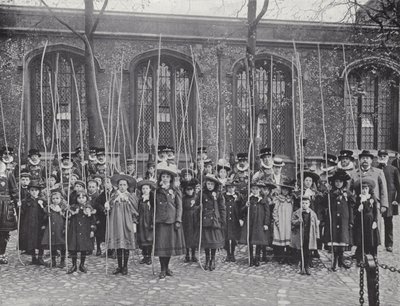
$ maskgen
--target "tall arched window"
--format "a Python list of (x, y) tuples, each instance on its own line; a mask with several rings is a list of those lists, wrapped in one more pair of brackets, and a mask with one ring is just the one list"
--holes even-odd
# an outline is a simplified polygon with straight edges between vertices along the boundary
[[(259, 56), (256, 61), (255, 99), (257, 120), (256, 129), (258, 137), (261, 139), (261, 146), (271, 146), (271, 141), (274, 153), (289, 158), (293, 157), (293, 134), (292, 130), (293, 126), (292, 107), (292, 75), (291, 68), (280, 60), (279, 57), (269, 56)], [(233, 104), (233, 132), (234, 150), (237, 152), (247, 152), (249, 143), (249, 128), (250, 124), (248, 90), (248, 81), (243, 61), (239, 61), (234, 69)]]
[(355, 149), (357, 146), (362, 149), (382, 149), (397, 150), (398, 142), (398, 116), (399, 86), (399, 76), (391, 69), (386, 67), (374, 65), (366, 65), (352, 70), (349, 74), (345, 86), (346, 116), (345, 148)]
[[(159, 131), (159, 138), (158, 145), (167, 145), (174, 146), (176, 151), (190, 153), (195, 142), (196, 107), (194, 101), (194, 91), (195, 87), (192, 63), (170, 54), (161, 54), (159, 70), (157, 68), (159, 63), (157, 54), (140, 59), (130, 70), (133, 75), (134, 89), (134, 103), (133, 108), (135, 116), (134, 128), (135, 132), (135, 141), (138, 153), (147, 153), (151, 152), (151, 141), (154, 137), (155, 129), (155, 117), (157, 112)], [(158, 98), (158, 112), (154, 109)]]
[[(47, 151), (57, 152), (57, 145), (63, 151), (68, 151), (70, 138), (72, 149), (80, 144), (80, 125), (82, 126), (83, 144), (87, 142), (88, 127), (86, 112), (85, 83), (83, 57), (72, 55), (67, 52), (51, 52), (45, 54), (42, 73), (41, 70), (41, 54), (32, 59), (29, 64), (30, 82), (30, 147), (44, 151), (43, 134), (44, 129), (44, 138)], [(76, 89), (74, 78), (75, 71), (76, 83), (78, 88)], [(79, 113), (81, 113), (81, 120), (79, 120)], [(74, 71), (72, 68), (73, 63)]]

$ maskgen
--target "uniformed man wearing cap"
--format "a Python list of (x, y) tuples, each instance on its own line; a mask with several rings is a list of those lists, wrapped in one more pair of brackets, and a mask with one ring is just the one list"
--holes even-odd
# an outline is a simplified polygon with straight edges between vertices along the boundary
[(31, 180), (35, 181), (39, 181), (40, 183), (44, 183), (45, 179), (45, 168), (44, 164), (40, 159), (41, 155), (38, 149), (30, 149), (28, 153), (27, 163), (23, 165), (22, 164), (21, 169), (26, 171), (30, 173), (31, 177)]
[(237, 190), (242, 193), (242, 194), (245, 198), (247, 195), (248, 184), (249, 176), (249, 169), (248, 154), (246, 153), (238, 153), (237, 156), (237, 161), (235, 165), (233, 174), (230, 177), (232, 181), (236, 181), (237, 183)]
[(389, 158), (389, 153), (385, 150), (378, 150), (378, 168), (383, 170), (385, 176), (387, 189), (388, 193), (388, 209), (382, 214), (384, 223), (385, 233), (385, 247), (388, 252), (393, 252), (393, 205), (397, 206), (400, 198), (400, 174), (398, 169), (392, 165), (388, 164)]
[(259, 171), (256, 172), (253, 177), (253, 180), (267, 180), (273, 173), (273, 159), (275, 155), (276, 154), (273, 154), (270, 148), (262, 148), (259, 155), (260, 159), (260, 167)]
[(3, 146), (0, 152), (0, 156), (2, 161), (6, 166), (6, 169), (8, 173), (14, 173), (15, 169), (17, 165), (14, 161), (14, 156), (13, 158), (14, 150), (12, 147), (7, 146)]

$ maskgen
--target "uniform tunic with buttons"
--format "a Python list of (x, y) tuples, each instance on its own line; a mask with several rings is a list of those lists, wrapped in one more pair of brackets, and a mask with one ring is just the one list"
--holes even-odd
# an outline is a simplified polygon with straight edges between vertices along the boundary
[[(343, 189), (337, 189), (329, 193), (330, 199), (330, 212), (329, 210), (328, 199), (328, 195), (325, 195), (323, 202), (324, 205), (327, 209), (324, 220), (325, 226), (324, 241), (330, 245), (332, 241), (333, 246), (346, 246), (350, 244), (350, 237), (351, 229), (350, 227), (353, 223), (353, 209), (354, 201), (352, 195), (348, 193)], [(330, 219), (332, 219), (332, 227), (331, 224)], [(331, 227), (332, 229), (332, 236), (331, 233)]]
[(155, 247), (154, 252), (156, 256), (165, 257), (175, 256), (185, 254), (186, 250), (184, 236), (182, 227), (177, 228), (175, 223), (181, 224), (182, 220), (182, 196), (180, 191), (174, 187), (170, 186), (166, 188), (161, 187), (157, 188), (155, 197), (156, 209), (155, 241), (154, 243)]
[[(240, 243), (247, 244), (247, 231), (249, 226), (249, 240), (251, 245), (270, 245), (270, 232), (269, 228), (270, 224), (270, 211), (269, 204), (261, 196), (257, 197), (251, 194), (250, 199), (250, 207), (244, 206), (242, 209), (246, 217), (242, 229), (241, 234)], [(264, 230), (264, 225), (268, 225), (268, 230)], [(249, 212), (249, 217), (246, 216)]]
[(215, 191), (203, 190), (202, 197), (202, 209), (203, 207), (202, 216), (202, 227), (201, 248), (208, 248), (213, 249), (222, 248), (225, 244), (225, 238), (223, 233), (225, 225), (226, 219), (226, 213), (225, 200), (223, 196), (219, 192)]
[(42, 183), (44, 182), (45, 172), (45, 168), (42, 162), (40, 161), (36, 164), (31, 163), (33, 162), (28, 161), (26, 165), (24, 167), (20, 167), (31, 174), (31, 181), (37, 181)]
[(241, 218), (241, 211), (243, 204), (243, 200), (242, 196), (238, 193), (230, 194), (226, 192), (224, 194), (226, 210), (225, 236), (225, 240), (227, 241), (231, 240), (235, 242), (240, 239), (241, 227), (239, 221)]
[(15, 178), (13, 174), (5, 174), (0, 176), (0, 231), (8, 232), (17, 229), (17, 224), (16, 219), (14, 213), (14, 201), (16, 197), (16, 191), (17, 191)]
[(46, 216), (45, 214), (46, 204), (44, 200), (40, 198), (33, 199), (30, 195), (21, 204), (21, 216), (19, 236), (19, 246), (20, 250), (30, 251), (35, 249), (39, 249), (41, 248), (43, 233), (42, 226), (46, 225)]
[[(64, 212), (60, 206), (55, 206), (51, 204), (49, 213), (46, 209), (45, 214), (50, 218), (51, 228), (51, 244), (52, 248), (61, 249), (65, 249), (65, 219)], [(49, 241), (50, 243), (49, 235), (49, 231), (48, 220), (44, 223), (46, 224), (46, 228), (44, 232), (42, 241), (42, 245), (44, 249), (49, 249)]]
[(199, 241), (199, 209), (198, 202), (196, 205), (196, 196), (194, 195), (192, 196), (184, 195), (182, 199), (183, 209), (182, 223), (185, 240), (186, 248), (197, 248)]
[(94, 247), (94, 238), (90, 238), (90, 232), (95, 230), (95, 224), (96, 222), (94, 214), (88, 215), (84, 214), (84, 209), (87, 208), (92, 209), (91, 205), (85, 204), (87, 205), (72, 204), (70, 210), (74, 212), (78, 209), (78, 213), (71, 216), (69, 219), (70, 222), (68, 226), (68, 250), (78, 252), (93, 251)]

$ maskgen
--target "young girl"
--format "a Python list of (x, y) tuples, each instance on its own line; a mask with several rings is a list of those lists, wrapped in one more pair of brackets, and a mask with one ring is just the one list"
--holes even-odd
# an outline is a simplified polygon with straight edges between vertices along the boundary
[[(269, 205), (260, 193), (261, 189), (264, 185), (262, 181), (256, 182), (253, 181), (251, 184), (249, 200), (243, 208), (242, 210), (244, 214), (244, 224), (242, 230), (240, 242), (243, 244), (248, 244), (247, 235), (249, 229), (250, 259), (250, 266), (260, 266), (260, 258), (262, 247), (270, 244), (270, 235), (269, 231), (270, 221), (270, 210)], [(256, 257), (253, 256), (253, 245), (256, 245)]]
[[(196, 181), (192, 179), (188, 182), (184, 181), (182, 186), (184, 193), (182, 200), (183, 210), (182, 223), (185, 240), (186, 247), (186, 251), (185, 262), (197, 262), (198, 260), (196, 257), (196, 248), (198, 248), (199, 236), (199, 218), (198, 211), (199, 207), (196, 203), (196, 196), (195, 191)], [(190, 256), (190, 249), (191, 251), (191, 259)]]
[(241, 216), (241, 212), (243, 204), (243, 199), (240, 193), (236, 192), (236, 185), (232, 180), (228, 180), (226, 183), (227, 190), (224, 194), (225, 202), (226, 206), (225, 239), (225, 248), (227, 252), (226, 262), (235, 262), (235, 248), (238, 241), (240, 237), (241, 228), (240, 224)]
[(85, 266), (85, 261), (87, 253), (93, 251), (94, 247), (94, 232), (96, 228), (95, 223), (95, 216), (96, 210), (89, 204), (87, 195), (85, 191), (77, 192), (76, 202), (71, 205), (69, 210), (70, 216), (70, 222), (68, 226), (68, 233), (67, 240), (68, 247), (72, 260), (72, 266), (67, 273), (71, 274), (77, 271), (77, 253), (80, 252), (80, 261), (79, 270), (84, 273), (87, 273), (87, 269)]
[(160, 164), (157, 168), (159, 175), (159, 185), (156, 191), (155, 202), (156, 215), (155, 234), (155, 239), (154, 243), (155, 247), (154, 254), (159, 257), (161, 267), (162, 268), (158, 278), (163, 279), (167, 276), (172, 276), (173, 272), (169, 268), (170, 256), (178, 256), (185, 253), (185, 244), (183, 231), (181, 227), (182, 217), (182, 196), (180, 190), (173, 186), (173, 180), (177, 175), (177, 168), (173, 165)]
[(231, 172), (231, 168), (229, 162), (224, 159), (220, 159), (218, 162), (217, 167), (217, 177), (220, 183), (220, 190), (221, 192), (225, 192), (226, 187), (225, 186), (227, 182), (229, 175), (230, 170)]
[(206, 261), (204, 269), (211, 271), (215, 270), (215, 259), (216, 249), (224, 247), (225, 243), (225, 238), (223, 232), (226, 220), (226, 215), (225, 200), (221, 193), (218, 190), (219, 181), (213, 174), (206, 174), (203, 179), (204, 181), (203, 193), (198, 198), (198, 202), (202, 200), (202, 221), (201, 246), (205, 249)]
[[(360, 265), (363, 259), (362, 256), (362, 246), (364, 246), (364, 253), (376, 256), (378, 246), (380, 243), (380, 237), (377, 225), (378, 214), (377, 201), (373, 191), (375, 187), (375, 182), (371, 179), (363, 177), (361, 183), (360, 180), (355, 182), (355, 191), (361, 193), (357, 195), (355, 210), (355, 220), (354, 225), (355, 245), (357, 246), (356, 253), (357, 264)], [(361, 222), (362, 219), (363, 225)]]
[(60, 191), (56, 191), (51, 194), (49, 207), (50, 213), (46, 208), (45, 212), (49, 219), (50, 217), (51, 229), (51, 237), (49, 237), (49, 222), (47, 221), (45, 222), (46, 228), (43, 235), (42, 244), (43, 249), (50, 249), (49, 245), (51, 241), (51, 250), (52, 267), (56, 267), (56, 259), (57, 251), (61, 251), (61, 258), (59, 267), (64, 269), (65, 265), (65, 213), (67, 208), (67, 204)]
[(291, 222), (293, 210), (293, 197), (291, 193), (294, 187), (290, 182), (285, 182), (280, 185), (280, 192), (273, 200), (274, 204), (273, 217), (273, 239), (274, 253), (276, 257), (280, 263), (287, 261), (288, 256), (288, 249), (290, 245), (291, 239)]
[(139, 246), (142, 250), (143, 258), (140, 262), (140, 264), (145, 264), (149, 265), (152, 264), (151, 253), (152, 253), (153, 235), (153, 227), (154, 201), (152, 189), (153, 191), (156, 187), (156, 184), (150, 180), (143, 180), (138, 183), (138, 189), (142, 192), (139, 198), (138, 207), (138, 212), (139, 214), (138, 219), (137, 238)]
[[(19, 236), (19, 249), (31, 253), (32, 259), (31, 264), (40, 265), (44, 265), (43, 256), (43, 249), (41, 244), (43, 233), (42, 227), (45, 226), (45, 215), (46, 203), (43, 199), (39, 197), (40, 192), (43, 188), (43, 186), (32, 180), (28, 187), (29, 192), (29, 196), (25, 198), (22, 202), (18, 202), (18, 206), (20, 206), (21, 212), (21, 216)], [(36, 257), (35, 250), (38, 250), (38, 257)]]
[(332, 271), (336, 271), (336, 264), (347, 269), (351, 267), (343, 261), (343, 257), (344, 249), (349, 245), (350, 239), (350, 230), (353, 225), (353, 209), (354, 201), (352, 195), (346, 191), (347, 181), (351, 179), (344, 170), (338, 169), (332, 177), (329, 178), (330, 184), (332, 185), (332, 189), (329, 194), (330, 198), (328, 203), (328, 194), (325, 195), (322, 204), (327, 208), (327, 212), (324, 215), (324, 221), (325, 226), (324, 241), (331, 247), (333, 247), (334, 260), (332, 268)]
[(111, 177), (112, 184), (118, 188), (111, 198), (110, 201), (105, 203), (105, 209), (110, 211), (109, 226), (108, 249), (117, 249), (117, 258), (118, 266), (113, 273), (115, 275), (120, 273), (123, 275), (128, 275), (128, 263), (130, 250), (135, 250), (135, 229), (133, 225), (137, 223), (138, 209), (138, 201), (136, 195), (129, 193), (128, 188), (136, 188), (136, 180), (132, 177), (127, 175), (119, 174)]
[[(310, 198), (303, 196), (301, 200), (303, 206), (297, 210), (293, 213), (291, 222), (292, 226), (291, 243), (291, 247), (297, 249), (300, 263), (300, 274), (305, 274), (309, 275), (311, 274), (309, 270), (311, 257), (311, 251), (317, 249), (317, 240), (319, 237), (319, 228), (318, 230), (319, 222), (317, 216), (314, 211), (310, 207)], [(301, 255), (301, 254), (303, 254), (303, 259)], [(303, 252), (300, 250), (303, 249)]]

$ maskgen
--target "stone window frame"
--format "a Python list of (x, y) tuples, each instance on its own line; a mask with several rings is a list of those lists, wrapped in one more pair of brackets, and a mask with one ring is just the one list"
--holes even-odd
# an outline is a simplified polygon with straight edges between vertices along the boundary
[[(197, 78), (202, 77), (202, 73), (197, 61), (195, 64), (195, 69), (193, 69), (193, 60), (191, 56), (176, 50), (165, 48), (161, 48), (161, 50), (157, 49), (152, 49), (141, 53), (137, 55), (130, 61), (128, 70), (129, 74), (130, 101), (129, 108), (129, 114), (132, 119), (130, 125), (130, 129), (132, 132), (134, 153), (136, 150), (136, 141), (139, 130), (137, 126), (139, 119), (140, 101), (137, 100), (137, 77), (138, 73), (137, 68), (148, 61), (157, 61), (159, 53), (161, 54), (161, 59), (167, 62), (175, 62), (174, 67), (179, 63), (186, 67), (191, 67), (192, 69), (191, 73), (197, 72)], [(196, 132), (197, 120), (196, 116), (197, 112), (197, 99), (196, 94), (198, 85), (193, 80), (193, 83), (189, 100), (191, 110), (188, 111), (189, 123), (192, 128), (194, 142), (191, 150), (193, 155), (196, 145), (195, 141), (196, 137)], [(150, 152), (138, 152), (136, 159), (142, 161), (147, 160)], [(185, 161), (185, 154), (179, 154), (179, 161)], [(153, 97), (155, 94), (156, 86), (153, 86)], [(175, 117), (175, 111), (174, 109), (171, 115)], [(154, 85), (157, 79), (153, 79)], [(171, 104), (175, 102), (171, 100)], [(172, 135), (173, 139), (176, 135)], [(170, 145), (174, 146), (174, 142)], [(153, 114), (153, 121), (154, 119), (154, 112)]]
[[(400, 76), (400, 64), (392, 59), (384, 57), (371, 56), (360, 59), (353, 61), (345, 66), (340, 76), (343, 81), (343, 96), (344, 106), (346, 109), (350, 106), (347, 104), (348, 86), (347, 81), (352, 72), (365, 67), (376, 65), (393, 71), (393, 73), (397, 75), (397, 86), (399, 86)], [(400, 88), (397, 92), (397, 101), (392, 101), (393, 110), (393, 114), (394, 118), (392, 119), (393, 127), (393, 139), (392, 148), (380, 148), (375, 142), (373, 150), (384, 149), (399, 151), (400, 149), (400, 106), (399, 108), (400, 100)], [(347, 141), (346, 137), (347, 133), (346, 131), (348, 118), (346, 117), (345, 120), (345, 128), (343, 134), (342, 143), (343, 143), (342, 147), (347, 149)], [(360, 148), (360, 132), (358, 128), (357, 133), (357, 146), (360, 150), (365, 148)], [(359, 110), (360, 104), (352, 107), (357, 107), (357, 113)], [(378, 133), (377, 127), (373, 133)], [(359, 97), (356, 101), (360, 101)], [(378, 136), (374, 135), (375, 139)], [(347, 116), (347, 110), (345, 115)], [(353, 147), (348, 149), (354, 149)]]
[[(297, 84), (297, 67), (292, 61), (282, 56), (272, 52), (264, 52), (256, 54), (256, 67), (258, 62), (263, 60), (270, 61), (273, 57), (273, 63), (277, 63), (290, 73), (289, 82), (291, 85), (291, 90), (289, 91), (291, 103), (291, 114), (290, 127), (288, 131), (290, 139), (290, 145), (288, 145), (288, 150), (287, 154), (276, 154), (282, 158), (289, 163), (295, 159), (295, 152), (294, 139), (295, 135), (294, 130), (294, 124), (293, 103), (295, 103), (295, 109), (296, 107), (296, 102), (297, 94), (293, 87), (296, 88)], [(228, 75), (231, 79), (232, 89), (232, 123), (233, 121), (232, 129), (232, 133), (234, 136), (236, 132), (237, 116), (237, 108), (235, 105), (237, 102), (237, 74), (243, 67), (245, 58), (243, 57), (234, 62), (231, 71)], [(232, 137), (232, 144), (234, 153), (238, 153), (238, 146), (235, 137)], [(257, 151), (264, 144), (256, 144)], [(269, 142), (266, 146), (270, 147)], [(265, 110), (261, 110), (259, 116), (261, 113)]]
[[(24, 56), (22, 66), (24, 89), (23, 87), (24, 111), (23, 117), (24, 119), (24, 130), (26, 151), (30, 149), (35, 144), (32, 138), (31, 126), (32, 120), (32, 73), (32, 66), (37, 59), (41, 59), (44, 50), (44, 46), (42, 47), (36, 48), (30, 51)], [(85, 54), (84, 50), (74, 46), (60, 43), (61, 44), (54, 44), (46, 46), (46, 54), (55, 53), (62, 53), (68, 55), (73, 58), (78, 58), (83, 61)], [(96, 72), (104, 72), (104, 69), (100, 65), (98, 60), (95, 56), (94, 60)], [(41, 155), (45, 158), (44, 154)]]

